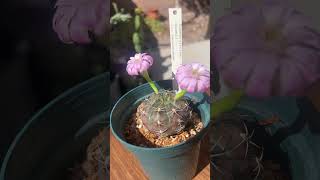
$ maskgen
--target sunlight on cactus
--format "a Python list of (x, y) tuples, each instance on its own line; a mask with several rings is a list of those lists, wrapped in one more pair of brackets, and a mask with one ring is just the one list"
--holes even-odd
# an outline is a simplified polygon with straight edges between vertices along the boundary
[(149, 84), (152, 89), (155, 92), (147, 98), (138, 108), (138, 113), (143, 124), (150, 132), (159, 137), (164, 137), (177, 134), (184, 130), (185, 128), (192, 119), (192, 109), (188, 100), (184, 98), (186, 93), (196, 93), (194, 92), (202, 93), (207, 92), (210, 88), (210, 72), (206, 69), (204, 65), (197, 63), (193, 63), (180, 66), (176, 74), (177, 82), (180, 88), (180, 91), (173, 91), (161, 90), (159, 91), (155, 83), (151, 79), (148, 74), (148, 70), (153, 64), (153, 59), (148, 53), (138, 53), (131, 57), (127, 64), (126, 68), (128, 75), (133, 76), (142, 75)]
[(191, 119), (192, 115), (192, 110), (189, 103), (187, 99), (182, 98), (178, 100), (174, 101), (175, 92), (171, 91), (162, 90), (157, 94), (153, 94), (144, 101), (144, 106), (142, 107), (141, 118), (144, 125), (148, 130), (159, 137), (163, 137), (172, 135), (176, 134), (180, 132), (187, 126)]

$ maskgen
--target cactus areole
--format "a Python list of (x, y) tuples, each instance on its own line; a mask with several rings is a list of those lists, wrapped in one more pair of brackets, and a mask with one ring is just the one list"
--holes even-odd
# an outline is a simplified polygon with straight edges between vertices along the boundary
[(153, 65), (153, 58), (146, 53), (138, 53), (128, 61), (127, 68), (128, 74), (132, 76), (141, 75), (144, 77), (154, 91), (154, 92), (143, 101), (145, 105), (143, 110), (141, 119), (144, 126), (152, 133), (160, 137), (164, 137), (180, 133), (189, 123), (192, 117), (193, 110), (191, 106), (191, 102), (184, 96), (187, 92), (192, 93), (199, 92), (203, 93), (209, 91), (210, 87), (210, 72), (202, 64), (195, 63), (179, 66), (177, 75), (178, 83), (180, 89), (178, 92), (161, 89), (159, 90), (149, 76), (148, 72), (147, 70)]

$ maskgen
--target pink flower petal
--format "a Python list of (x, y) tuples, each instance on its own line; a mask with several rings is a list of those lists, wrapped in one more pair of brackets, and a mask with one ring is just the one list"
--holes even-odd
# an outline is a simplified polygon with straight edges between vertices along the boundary
[[(153, 62), (153, 58), (149, 55), (146, 53), (140, 54), (142, 53), (136, 53), (134, 57), (130, 57), (130, 59), (127, 63), (127, 70), (129, 75), (138, 75), (146, 71), (152, 66)], [(131, 68), (128, 68), (129, 67)]]
[(296, 64), (291, 62), (291, 59), (282, 59), (281, 63), (280, 78), (280, 90), (279, 94), (281, 95), (285, 95), (294, 96), (302, 95), (304, 90), (306, 87), (307, 83), (303, 78), (302, 74), (301, 73), (298, 69)]
[(204, 92), (209, 89), (208, 88), (210, 85), (210, 72), (206, 69), (204, 65), (197, 63), (193, 63), (189, 64), (183, 65), (177, 69), (176, 78), (180, 88), (186, 90), (186, 91), (191, 93), (196, 92)]
[(271, 95), (272, 91), (272, 83), (275, 73), (279, 67), (279, 59), (273, 55), (269, 54), (261, 54), (257, 60), (257, 63), (252, 74), (248, 80), (248, 83), (246, 87), (246, 91), (248, 95), (256, 97), (266, 97)]
[(64, 7), (62, 8), (57, 10), (56, 14), (54, 15), (53, 22), (53, 27), (54, 31), (58, 34), (60, 40), (66, 43), (72, 43), (71, 36), (70, 38), (69, 26), (72, 16), (74, 15), (76, 10), (74, 8), (70, 8)]
[(70, 34), (72, 41), (80, 43), (87, 43), (91, 42), (91, 39), (89, 37), (88, 30), (85, 24), (81, 23), (81, 20), (79, 16), (77, 16), (71, 21), (70, 26)]
[(193, 93), (196, 92), (197, 82), (195, 79), (191, 79), (188, 83), (187, 89), (186, 87), (187, 92)]
[(264, 6), (262, 6), (262, 12), (264, 17), (264, 21), (265, 25), (272, 25), (270, 26), (282, 24), (286, 19), (285, 19), (288, 15), (290, 12), (291, 8), (287, 6), (286, 2), (280, 3), (282, 2), (270, 0), (264, 2)]
[(97, 7), (97, 9), (98, 9), (96, 13), (97, 21), (95, 28), (95, 33), (99, 35), (101, 35), (106, 32), (110, 25), (108, 24), (111, 24), (107, 22), (110, 18), (110, 2), (106, 0), (98, 0), (101, 2), (96, 4), (100, 7)]
[(305, 16), (298, 11), (294, 9), (289, 9), (287, 13), (287, 16), (283, 17), (285, 18), (283, 22), (283, 32), (286, 33), (291, 31), (292, 30), (299, 29), (305, 27), (310, 27), (311, 23), (310, 19)]
[(239, 33), (239, 37), (237, 37), (225, 40), (220, 42), (216, 42), (212, 49), (212, 53), (214, 65), (219, 69), (223, 68), (223, 66), (229, 62), (231, 58), (233, 58), (236, 56), (238, 56), (240, 52), (247, 51), (255, 51), (259, 49), (263, 48), (263, 44), (261, 40), (259, 41), (257, 38), (245, 36)]
[(107, 16), (109, 12), (108, 4), (106, 0), (58, 0), (55, 7), (57, 8), (55, 15), (53, 19), (53, 27), (56, 32), (61, 40), (66, 43), (78, 42), (79, 43), (87, 43), (91, 42), (88, 33), (92, 32), (96, 35), (101, 35), (106, 32), (107, 20)]
[(248, 78), (253, 71), (253, 69), (258, 61), (259, 60), (258, 58), (260, 53), (258, 52), (244, 52), (239, 54), (239, 56), (234, 57), (230, 64), (227, 65), (221, 72), (224, 80), (232, 87), (237, 89), (241, 88), (245, 88), (245, 83)]
[(150, 66), (150, 64), (146, 61), (142, 61), (140, 65), (140, 71), (139, 69), (140, 73), (141, 73), (145, 71), (147, 71)]
[(297, 67), (301, 72), (304, 79), (308, 84), (312, 84), (313, 83), (318, 79), (320, 78), (320, 64), (319, 66), (320, 57), (318, 53), (313, 49), (301, 46), (290, 46), (286, 51), (288, 55), (291, 60), (291, 63), (295, 63)]
[(79, 21), (78, 23), (80, 23), (89, 28), (91, 29), (89, 30), (93, 30), (96, 23), (96, 17), (95, 13), (96, 9), (93, 8), (92, 5), (88, 4), (87, 6), (80, 6), (78, 9), (78, 14), (76, 18), (80, 20)]
[(245, 4), (248, 6), (240, 8), (236, 10), (232, 11), (232, 13), (226, 16), (223, 16), (217, 20), (214, 31), (214, 36), (218, 36), (217, 39), (223, 38), (227, 38), (231, 36), (236, 37), (236, 34), (241, 32), (244, 33), (251, 32), (255, 28), (258, 23), (262, 23), (263, 22), (262, 15), (261, 16), (259, 10), (250, 4)]
[(286, 35), (289, 44), (299, 44), (302, 46), (308, 46), (311, 48), (313, 48), (319, 50), (320, 48), (320, 34), (314, 30), (310, 29), (312, 28), (305, 27), (301, 27), (299, 28), (298, 28), (287, 30)]
[(55, 7), (56, 5), (56, 7), (59, 6), (73, 6), (75, 1), (73, 0), (57, 0)]
[(210, 82), (204, 81), (198, 81), (197, 88), (197, 92), (206, 92), (209, 88), (210, 90)]
[[(262, 97), (274, 95), (300, 95), (311, 84), (320, 79), (320, 34), (310, 25), (310, 21), (304, 16), (288, 5), (289, 1), (268, 0), (259, 3), (256, 7), (251, 3), (246, 4), (241, 8), (226, 16), (217, 21), (213, 36), (211, 39), (211, 59), (214, 65), (221, 74), (223, 79), (234, 88), (245, 88), (248, 95)], [(281, 33), (279, 37), (265, 39), (264, 32), (269, 29), (274, 30), (271, 28), (277, 28)]]
[(149, 54), (148, 56), (145, 52), (142, 56), (142, 60), (149, 63), (149, 66), (152, 66), (153, 64), (153, 59)]

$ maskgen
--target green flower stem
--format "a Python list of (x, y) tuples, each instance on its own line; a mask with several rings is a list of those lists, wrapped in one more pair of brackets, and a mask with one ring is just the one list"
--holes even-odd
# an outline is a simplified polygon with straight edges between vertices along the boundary
[(241, 98), (244, 94), (244, 92), (240, 90), (236, 90), (234, 91), (233, 91), (228, 95), (212, 103), (210, 108), (211, 110), (211, 118), (215, 119), (217, 117), (222, 113), (227, 112), (231, 110), (239, 103)]
[(177, 100), (181, 98), (185, 95), (187, 91), (186, 90), (182, 90), (178, 92), (175, 96), (174, 100)]
[(151, 79), (147, 71), (144, 71), (142, 74), (142, 75), (149, 84), (156, 94), (158, 94), (159, 90), (158, 92), (158, 89), (155, 84)]

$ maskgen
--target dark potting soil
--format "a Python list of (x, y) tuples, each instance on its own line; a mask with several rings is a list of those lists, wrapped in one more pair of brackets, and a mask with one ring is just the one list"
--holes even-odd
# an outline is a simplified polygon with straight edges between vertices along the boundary
[(108, 174), (109, 170), (109, 158), (105, 155), (107, 155), (107, 144), (109, 137), (108, 128), (104, 128), (104, 129), (100, 131), (98, 135), (92, 139), (92, 140), (87, 148), (87, 153), (86, 158), (82, 163), (78, 163), (75, 167), (71, 169), (71, 180), (103, 180), (107, 179)]
[(257, 121), (248, 115), (233, 113), (228, 113), (221, 117), (218, 122), (214, 124), (213, 128), (210, 132), (210, 142), (211, 150), (210, 148), (211, 174), (214, 179), (223, 180), (230, 180), (234, 179), (245, 180), (290, 180), (289, 160), (287, 156), (280, 148), (279, 144), (276, 144), (265, 130), (265, 127), (258, 124)]
[(184, 142), (193, 137), (203, 129), (203, 125), (199, 116), (197, 113), (193, 112), (190, 124), (183, 130), (178, 134), (165, 137), (159, 137), (151, 132), (144, 126), (140, 117), (144, 108), (144, 103), (142, 102), (138, 107), (136, 112), (134, 112), (125, 127), (124, 134), (126, 141), (132, 144), (143, 147), (148, 147), (152, 148), (157, 147), (166, 147), (175, 145)]

